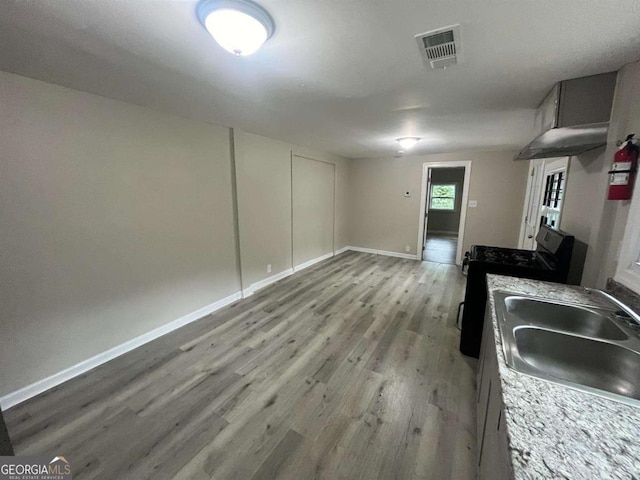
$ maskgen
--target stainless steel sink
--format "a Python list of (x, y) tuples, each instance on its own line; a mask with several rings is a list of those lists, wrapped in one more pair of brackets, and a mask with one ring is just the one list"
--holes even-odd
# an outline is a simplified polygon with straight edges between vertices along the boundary
[(548, 375), (565, 381), (640, 400), (640, 384), (638, 374), (640, 370), (640, 354), (621, 346), (596, 340), (533, 327), (517, 327), (515, 331), (515, 339), (520, 358), (532, 369), (544, 372)]
[(591, 337), (615, 340), (626, 340), (629, 336), (617, 326), (609, 316), (611, 312), (586, 307), (556, 303), (520, 296), (509, 296), (504, 299), (507, 313), (527, 323), (542, 327), (560, 330)]
[(640, 407), (640, 337), (637, 329), (631, 327), (625, 319), (616, 315), (614, 310), (549, 301), (537, 298), (498, 292), (495, 296), (504, 353), (507, 365), (519, 372)]

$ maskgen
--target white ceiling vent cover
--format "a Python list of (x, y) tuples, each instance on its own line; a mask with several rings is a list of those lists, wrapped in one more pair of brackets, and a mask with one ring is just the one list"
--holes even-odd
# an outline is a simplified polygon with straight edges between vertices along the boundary
[(454, 25), (417, 35), (415, 37), (426, 66), (433, 68), (444, 68), (459, 63), (461, 59), (460, 25)]

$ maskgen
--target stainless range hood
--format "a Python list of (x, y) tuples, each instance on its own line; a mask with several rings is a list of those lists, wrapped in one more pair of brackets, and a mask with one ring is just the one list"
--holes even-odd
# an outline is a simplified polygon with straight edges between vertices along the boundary
[(513, 160), (522, 160), (576, 155), (606, 145), (610, 115), (615, 87), (617, 72), (603, 74), (563, 81), (555, 85), (537, 110), (535, 120), (535, 129), (537, 136), (515, 156)]

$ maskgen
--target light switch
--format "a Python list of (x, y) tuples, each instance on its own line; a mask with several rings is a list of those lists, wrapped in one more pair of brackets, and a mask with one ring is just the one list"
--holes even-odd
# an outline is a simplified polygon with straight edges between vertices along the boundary
[(468, 207), (471, 208), (476, 208), (478, 203), (478, 202), (474, 200), (470, 200), (468, 203)]

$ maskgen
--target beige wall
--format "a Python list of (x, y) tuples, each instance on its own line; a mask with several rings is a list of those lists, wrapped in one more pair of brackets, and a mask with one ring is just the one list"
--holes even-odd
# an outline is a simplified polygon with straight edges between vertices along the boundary
[[(352, 161), (350, 167), (350, 238), (353, 246), (369, 248), (400, 253), (405, 253), (405, 246), (409, 245), (411, 255), (417, 253), (422, 168), (424, 162), (472, 161), (469, 200), (476, 200), (479, 206), (467, 210), (463, 249), (467, 249), (473, 244), (484, 244), (508, 247), (517, 246), (528, 166), (527, 162), (513, 162), (514, 151), (494, 152), (466, 152), (397, 158), (361, 159)], [(411, 197), (404, 197), (404, 191), (411, 191)]]
[[(32, 383), (240, 290), (234, 235), (229, 130), (0, 72), (0, 191), (2, 232), (0, 254), (1, 305), (0, 396)], [(236, 130), (236, 168), (243, 283), (244, 287), (292, 267), (291, 224), (291, 153), (335, 164), (335, 250), (350, 245), (404, 253), (405, 244), (416, 254), (422, 163), (469, 160), (473, 161), (469, 199), (478, 201), (478, 207), (467, 210), (464, 250), (474, 243), (516, 247), (526, 183), (527, 162), (512, 162), (513, 152), (465, 152), (400, 158), (349, 160)], [(562, 226), (589, 245), (583, 284), (603, 286), (605, 279), (613, 275), (630, 202), (606, 202), (607, 174), (617, 140), (640, 129), (640, 63), (624, 67), (619, 76), (607, 150), (572, 158)], [(266, 264), (271, 263), (273, 272), (267, 275)]]
[[(235, 143), (241, 258), (243, 287), (247, 288), (251, 285), (272, 275), (291, 268), (291, 146), (283, 142), (234, 130)], [(272, 264), (272, 273), (267, 273), (267, 264)]]
[[(325, 162), (335, 165), (335, 250), (347, 245), (347, 204), (348, 161), (341, 157), (310, 150), (294, 145), (241, 131), (235, 130), (235, 140), (238, 207), (243, 288), (247, 289), (253, 284), (293, 268), (292, 231), (292, 210), (295, 206), (294, 201), (301, 197), (292, 198), (292, 154)], [(296, 248), (299, 253), (295, 266), (301, 257), (310, 260), (307, 255), (325, 250), (316, 248), (315, 240), (303, 241), (299, 236)], [(272, 265), (271, 273), (266, 272), (268, 263)], [(314, 184), (308, 184), (307, 188), (312, 188)], [(326, 205), (324, 209), (334, 207)], [(312, 176), (305, 181), (312, 181)]]
[(334, 225), (335, 165), (294, 155), (292, 159), (292, 181), (293, 227), (293, 265), (296, 266), (334, 252)]
[[(348, 162), (344, 158), (312, 151), (275, 140), (235, 131), (232, 145), (231, 129), (197, 122), (0, 71), (0, 191), (2, 231), (0, 249), (0, 328), (0, 397), (63, 370), (242, 290), (241, 272), (245, 287), (292, 267), (291, 226), (291, 151), (336, 164), (336, 249), (347, 245), (347, 200)], [(272, 263), (272, 273), (266, 274), (266, 264)]]
[(626, 66), (619, 71), (612, 112), (607, 147), (572, 158), (570, 164), (565, 201), (561, 223), (561, 228), (575, 235), (577, 239), (588, 247), (582, 282), (585, 286), (604, 288), (607, 279), (615, 274), (620, 247), (628, 216), (630, 201), (608, 201), (606, 197), (608, 189), (608, 171), (617, 148), (616, 141), (625, 138), (628, 133), (640, 133), (640, 61)]
[(0, 396), (32, 383), (234, 293), (240, 288), (236, 271), (230, 171), (229, 129), (200, 123), (6, 73), (0, 72), (0, 204), (1, 245), (0, 292), (1, 311)]

